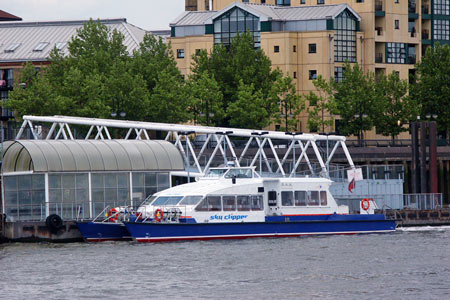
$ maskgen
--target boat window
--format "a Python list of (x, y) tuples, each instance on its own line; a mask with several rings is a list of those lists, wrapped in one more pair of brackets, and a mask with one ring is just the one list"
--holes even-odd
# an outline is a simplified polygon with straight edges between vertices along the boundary
[(298, 206), (306, 206), (306, 203), (307, 195), (306, 191), (296, 191), (294, 192), (295, 200), (295, 205)]
[(223, 210), (226, 211), (235, 211), (236, 209), (236, 200), (235, 196), (224, 196), (222, 197), (223, 201)]
[(222, 177), (223, 175), (227, 170), (228, 169), (210, 169), (208, 173), (207, 173), (205, 177)]
[(277, 206), (277, 195), (276, 191), (269, 191), (268, 194), (268, 205), (271, 206)]
[(180, 196), (159, 196), (152, 204), (152, 206), (156, 206), (171, 205), (175, 205), (184, 197)]
[(238, 211), (249, 211), (250, 209), (250, 197), (248, 196), (237, 196), (237, 207)]
[(251, 207), (252, 211), (259, 211), (263, 210), (263, 197), (260, 195), (255, 195), (251, 196)]
[(310, 206), (318, 206), (319, 204), (319, 191), (310, 191), (309, 199), (308, 204)]
[(144, 201), (141, 205), (147, 205), (153, 202), (157, 197), (156, 196), (152, 196), (150, 197), (149, 197), (146, 199)]
[(221, 197), (219, 196), (207, 196), (208, 202), (208, 210), (211, 211), (220, 211), (222, 210), (221, 203)]
[(321, 203), (319, 203), (323, 206), (326, 206), (327, 204), (327, 192), (325, 191), (320, 191), (320, 197)]
[(252, 178), (252, 169), (241, 169), (237, 168), (239, 169), (230, 169), (229, 171), (225, 176), (225, 178), (233, 178), (231, 177), (240, 178)]
[(282, 206), (293, 206), (293, 192), (291, 191), (282, 191), (281, 194), (282, 202)]
[(208, 199), (205, 197), (195, 209), (197, 211), (208, 211)]
[(202, 196), (187, 196), (178, 204), (181, 205), (196, 205), (202, 198)]

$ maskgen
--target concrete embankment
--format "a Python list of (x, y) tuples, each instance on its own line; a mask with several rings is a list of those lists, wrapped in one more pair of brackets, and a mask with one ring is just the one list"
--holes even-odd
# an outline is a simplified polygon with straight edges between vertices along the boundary
[(438, 209), (426, 210), (414, 210), (410, 209), (394, 210), (388, 210), (385, 212), (387, 218), (396, 219), (398, 226), (406, 227), (409, 226), (429, 226), (450, 225), (450, 208), (436, 208)]

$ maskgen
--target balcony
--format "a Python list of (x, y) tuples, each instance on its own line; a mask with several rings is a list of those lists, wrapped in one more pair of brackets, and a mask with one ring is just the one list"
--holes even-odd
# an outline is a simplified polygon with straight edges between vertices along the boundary
[(414, 26), (411, 30), (410, 32), (409, 30), (410, 37), (413, 38), (417, 37), (416, 31)]
[(408, 64), (415, 64), (416, 62), (416, 56), (414, 55), (409, 55), (407, 61)]
[(376, 27), (375, 29), (377, 37), (378, 36), (383, 36), (383, 28), (381, 27)]
[(383, 8), (383, 1), (376, 1), (375, 4), (375, 16), (378, 17), (383, 17), (385, 16), (385, 12)]
[(429, 38), (429, 31), (427, 30), (422, 30), (422, 35), (421, 33), (422, 39), (428, 40)]
[(408, 13), (412, 14), (416, 14), (416, 4), (414, 3), (409, 2), (408, 7)]
[(421, 9), (422, 14), (429, 14), (429, 6), (427, 5), (423, 5), (422, 4)]
[(381, 53), (376, 53), (375, 59), (375, 63), (383, 63), (383, 54)]

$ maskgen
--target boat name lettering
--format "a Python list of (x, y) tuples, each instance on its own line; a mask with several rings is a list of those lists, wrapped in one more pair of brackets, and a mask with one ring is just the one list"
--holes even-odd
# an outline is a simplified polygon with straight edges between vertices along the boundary
[(214, 215), (210, 216), (210, 219), (211, 221), (216, 220), (234, 220), (232, 221), (238, 220), (242, 220), (248, 217), (248, 215), (233, 215), (229, 214), (227, 215)]

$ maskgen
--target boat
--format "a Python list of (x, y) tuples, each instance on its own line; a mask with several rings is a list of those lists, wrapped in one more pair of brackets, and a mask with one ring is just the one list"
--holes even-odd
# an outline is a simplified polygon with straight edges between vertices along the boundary
[(123, 221), (128, 219), (131, 215), (136, 216), (131, 208), (126, 206), (112, 207), (107, 206), (98, 216), (91, 221), (76, 221), (76, 223), (84, 240), (90, 242), (117, 241), (123, 241), (132, 240), (132, 238), (123, 222)]
[(123, 223), (136, 242), (159, 242), (189, 240), (235, 239), (262, 237), (294, 237), (306, 235), (377, 233), (396, 231), (396, 221), (386, 219), (385, 214), (374, 214), (376, 206), (374, 199), (362, 199), (360, 214), (350, 214), (347, 206), (338, 205), (329, 190), (332, 181), (323, 177), (260, 177), (253, 167), (226, 167), (222, 168), (211, 168), (208, 174), (194, 182), (173, 187), (157, 193), (147, 200), (136, 211), (144, 218), (138, 222), (130, 220)]

